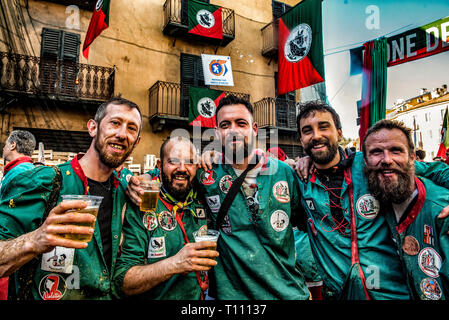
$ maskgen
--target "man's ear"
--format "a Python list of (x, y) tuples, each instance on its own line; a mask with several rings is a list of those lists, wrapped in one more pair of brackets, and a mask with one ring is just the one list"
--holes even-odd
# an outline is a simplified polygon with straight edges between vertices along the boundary
[(92, 119), (90, 119), (87, 124), (87, 127), (89, 135), (93, 138), (96, 137), (97, 133), (98, 126), (97, 125), (96, 121)]
[(161, 167), (161, 161), (158, 157), (156, 165), (159, 170), (159, 172), (162, 172)]
[(337, 129), (338, 137), (338, 142), (342, 141), (343, 137), (342, 133), (342, 129)]
[(11, 142), (10, 145), (10, 149), (11, 151), (16, 150), (17, 147), (16, 142)]

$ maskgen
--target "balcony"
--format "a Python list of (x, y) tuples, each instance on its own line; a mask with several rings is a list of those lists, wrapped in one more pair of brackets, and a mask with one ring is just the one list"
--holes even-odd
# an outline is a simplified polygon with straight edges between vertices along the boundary
[(0, 52), (0, 89), (7, 91), (22, 94), (31, 94), (47, 98), (69, 100), (79, 100), (106, 101), (113, 95), (114, 89), (114, 68), (110, 68), (86, 64), (45, 59), (38, 57)]
[[(170, 125), (188, 128), (189, 102), (189, 98), (188, 94), (189, 90), (189, 85), (178, 83), (158, 81), (149, 89), (149, 118), (154, 132), (161, 131), (165, 125)], [(233, 94), (243, 99), (250, 100), (250, 96), (249, 94), (224, 91), (225, 95)]]
[(254, 117), (257, 124), (259, 128), (276, 128), (280, 130), (296, 132), (296, 105), (295, 101), (290, 101), (285, 99), (277, 98), (263, 98), (263, 99), (254, 103)]
[(235, 39), (235, 17), (234, 10), (222, 7), (223, 39), (217, 39), (202, 37), (188, 33), (188, 17), (187, 10), (188, 0), (166, 0), (163, 7), (164, 13), (163, 33), (170, 36), (181, 37), (209, 43), (214, 45), (225, 46)]
[(261, 53), (264, 57), (271, 58), (276, 58), (278, 53), (278, 19), (273, 21), (265, 26), (261, 29), (262, 37), (262, 49)]

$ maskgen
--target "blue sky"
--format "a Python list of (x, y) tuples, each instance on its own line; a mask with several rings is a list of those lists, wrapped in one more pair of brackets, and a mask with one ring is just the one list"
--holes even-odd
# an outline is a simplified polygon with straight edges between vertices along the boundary
[[(449, 1), (443, 0), (424, 1), (420, 0), (387, 1), (383, 0), (374, 1), (363, 0), (323, 0), (323, 38), (325, 61), (325, 71), (327, 95), (330, 103), (337, 111), (342, 119), (343, 136), (353, 138), (358, 137), (358, 128), (356, 124), (357, 111), (356, 103), (361, 97), (362, 75), (349, 76), (349, 49), (360, 46), (365, 42), (383, 36), (391, 36), (429, 23), (442, 18), (449, 16)], [(406, 99), (418, 95), (420, 88), (426, 88), (430, 89), (439, 87), (443, 84), (449, 84), (449, 51), (429, 57), (406, 63), (388, 68), (387, 101), (387, 108), (400, 98)], [(313, 93), (312, 88), (305, 89), (303, 93), (309, 95)]]

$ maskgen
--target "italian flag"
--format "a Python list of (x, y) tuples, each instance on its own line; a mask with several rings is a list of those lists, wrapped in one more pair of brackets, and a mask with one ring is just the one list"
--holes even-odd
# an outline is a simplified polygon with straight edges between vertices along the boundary
[(83, 54), (86, 59), (88, 59), (89, 49), (90, 44), (94, 41), (95, 38), (99, 36), (101, 32), (109, 26), (109, 20), (110, 0), (98, 0), (95, 7), (86, 35), (83, 46)]
[(212, 128), (216, 128), (216, 121), (215, 112), (219, 102), (224, 96), (224, 92), (207, 88), (189, 87), (189, 125), (205, 127)]
[(278, 31), (278, 83), (277, 94), (279, 95), (324, 81), (324, 66), (323, 51), (322, 28), (322, 13), (321, 8), (322, 0), (304, 0), (280, 17)]
[(222, 16), (222, 8), (211, 4), (199, 1), (191, 0), (188, 3), (188, 32), (194, 34), (201, 36), (219, 39), (223, 39)]

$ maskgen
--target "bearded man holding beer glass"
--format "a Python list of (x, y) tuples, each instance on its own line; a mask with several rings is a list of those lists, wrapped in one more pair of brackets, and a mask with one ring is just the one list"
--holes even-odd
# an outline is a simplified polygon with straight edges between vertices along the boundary
[[(115, 169), (121, 166), (139, 142), (142, 120), (139, 108), (136, 104), (124, 98), (116, 97), (100, 105), (94, 118), (88, 121), (87, 125), (89, 134), (93, 138), (90, 146), (85, 155), (78, 155), (72, 160), (58, 166), (56, 170), (52, 167), (42, 166), (20, 174), (14, 178), (4, 191), (4, 196), (0, 204), (0, 277), (11, 275), (9, 299), (35, 299), (39, 300), (80, 299), (111, 299), (111, 280), (119, 247), (122, 224), (122, 216), (129, 208), (125, 194), (126, 180), (117, 175)], [(61, 201), (66, 195), (91, 196), (82, 200)], [(102, 197), (101, 205), (92, 203), (93, 196)]]
[[(122, 253), (118, 260), (114, 276), (114, 293), (119, 297), (137, 295), (141, 298), (148, 299), (192, 300), (203, 299), (208, 285), (207, 276), (204, 272), (216, 265), (215, 259), (218, 255), (216, 248), (216, 242), (210, 241), (195, 242), (193, 232), (206, 228), (206, 216), (204, 201), (199, 200), (199, 196), (193, 186), (197, 168), (197, 155), (194, 146), (188, 139), (180, 137), (172, 137), (163, 143), (160, 150), (160, 159), (157, 163), (160, 174), (161, 185), (157, 203), (150, 198), (145, 200), (146, 195), (151, 196), (153, 189), (141, 194), (140, 213), (126, 215), (123, 227), (124, 239), (122, 246)], [(132, 177), (133, 181), (146, 190), (144, 178)]]

